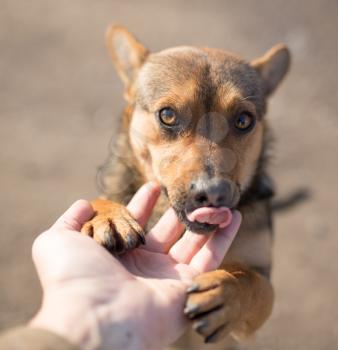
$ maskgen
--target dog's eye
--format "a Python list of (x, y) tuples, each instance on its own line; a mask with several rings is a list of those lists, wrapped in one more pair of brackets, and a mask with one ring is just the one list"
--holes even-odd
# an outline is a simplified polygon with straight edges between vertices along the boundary
[(168, 107), (166, 108), (164, 108), (159, 111), (159, 118), (161, 122), (162, 123), (167, 126), (175, 126), (177, 123), (177, 118), (175, 113), (174, 110)]
[(234, 125), (239, 131), (246, 132), (252, 129), (255, 123), (255, 119), (254, 116), (247, 112), (244, 112), (235, 117), (234, 124)]

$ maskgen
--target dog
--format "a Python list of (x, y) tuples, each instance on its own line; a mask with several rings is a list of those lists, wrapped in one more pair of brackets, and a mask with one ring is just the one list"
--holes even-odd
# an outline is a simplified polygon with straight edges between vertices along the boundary
[(234, 339), (241, 339), (250, 336), (265, 322), (272, 310), (274, 294), (270, 279), (272, 252), (272, 222), (270, 202), (274, 192), (273, 185), (267, 170), (269, 145), (271, 138), (266, 118), (267, 100), (287, 73), (290, 63), (290, 52), (284, 44), (276, 45), (260, 58), (248, 63), (235, 54), (219, 49), (182, 46), (151, 53), (123, 26), (113, 25), (108, 28), (106, 36), (107, 46), (114, 65), (124, 85), (124, 97), (127, 103), (123, 116), (123, 129), (116, 142), (114, 155), (106, 168), (103, 179), (105, 186), (106, 199), (97, 199), (91, 203), (97, 215), (82, 227), (82, 232), (92, 237), (116, 255), (144, 244), (144, 231), (131, 216), (124, 205), (142, 184), (153, 179), (162, 185), (163, 195), (156, 216), (169, 206), (173, 207), (187, 229), (200, 234), (211, 232), (217, 228), (216, 224), (189, 220), (189, 212), (205, 207), (239, 209), (243, 218), (241, 228), (223, 262), (220, 269), (196, 276), (194, 287), (189, 290), (184, 311), (192, 323), (191, 330), (175, 345), (184, 349), (204, 349), (203, 342), (215, 344), (213, 349), (222, 349)]

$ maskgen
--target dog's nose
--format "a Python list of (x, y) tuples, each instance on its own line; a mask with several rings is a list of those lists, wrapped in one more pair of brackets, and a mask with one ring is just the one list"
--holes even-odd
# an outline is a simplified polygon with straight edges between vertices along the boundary
[(232, 187), (230, 182), (226, 180), (220, 180), (208, 181), (198, 180), (192, 182), (190, 186), (190, 193), (191, 205), (194, 207), (211, 206), (220, 207), (222, 206), (231, 207), (232, 197)]

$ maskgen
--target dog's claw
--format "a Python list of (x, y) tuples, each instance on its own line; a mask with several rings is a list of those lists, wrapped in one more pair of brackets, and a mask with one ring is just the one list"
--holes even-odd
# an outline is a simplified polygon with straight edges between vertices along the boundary
[(225, 325), (223, 325), (217, 329), (211, 334), (209, 336), (205, 337), (204, 342), (207, 343), (212, 343), (216, 341), (220, 332), (225, 328)]
[(140, 240), (140, 243), (144, 245), (146, 244), (145, 235), (143, 233), (139, 233), (138, 235)]
[(184, 310), (184, 314), (189, 318), (193, 318), (198, 311), (199, 310), (199, 306), (197, 305), (188, 305)]
[(223, 270), (218, 270), (209, 272), (196, 276), (191, 286), (187, 287), (188, 293), (184, 313), (191, 322), (192, 329), (204, 338), (205, 343), (214, 343), (227, 336), (234, 328), (238, 321), (240, 314), (240, 302), (238, 288), (231, 275)]
[(196, 283), (193, 283), (192, 285), (187, 288), (187, 292), (188, 294), (194, 292), (198, 291), (199, 287), (200, 286)]
[[(94, 238), (95, 240), (113, 254), (122, 254), (127, 251), (136, 248), (141, 244), (145, 244), (145, 234), (143, 229), (135, 219), (133, 218), (125, 207), (119, 204), (103, 200), (102, 201), (98, 200), (96, 203), (97, 208), (95, 216), (88, 222), (84, 224), (81, 231), (82, 233)], [(100, 206), (102, 207), (100, 212)]]
[(202, 329), (203, 328), (207, 326), (208, 325), (208, 321), (204, 319), (205, 320), (200, 320), (196, 322), (194, 322), (193, 326), (192, 326), (195, 331), (200, 332)]

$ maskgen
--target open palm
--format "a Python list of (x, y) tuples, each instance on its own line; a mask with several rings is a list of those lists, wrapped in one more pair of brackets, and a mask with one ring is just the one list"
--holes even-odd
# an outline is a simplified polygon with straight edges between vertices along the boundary
[[(191, 232), (184, 232), (184, 227), (178, 220), (173, 210), (169, 209), (149, 232), (146, 237), (146, 245), (115, 258), (91, 239), (78, 233), (83, 223), (93, 215), (92, 209), (87, 201), (78, 201), (47, 231), (38, 237), (33, 248), (33, 255), (44, 292), (44, 303), (39, 313), (32, 322), (33, 325), (50, 329), (87, 348), (114, 349), (128, 348), (147, 349), (159, 349), (175, 340), (184, 332), (186, 321), (182, 315), (186, 289), (197, 274), (217, 268), (221, 262), (233, 239), (240, 224), (240, 214), (235, 212), (232, 222), (228, 227), (210, 235), (198, 235)], [(159, 194), (159, 187), (149, 184), (142, 187), (130, 202), (127, 208), (143, 227), (148, 220)], [(74, 329), (74, 321), (78, 327)]]

